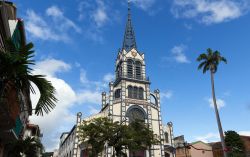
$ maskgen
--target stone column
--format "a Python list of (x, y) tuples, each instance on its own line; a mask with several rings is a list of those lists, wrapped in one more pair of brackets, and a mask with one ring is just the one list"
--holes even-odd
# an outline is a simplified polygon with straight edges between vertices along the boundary
[(161, 156), (163, 157), (165, 156), (164, 151), (164, 143), (163, 138), (164, 140), (163, 134), (162, 119), (161, 112), (160, 97), (160, 93), (159, 89), (158, 89), (154, 91), (155, 97), (156, 95), (158, 109), (159, 123), (160, 135), (160, 139), (161, 143), (160, 146), (161, 152)]
[(102, 92), (102, 110), (106, 105), (106, 92)]
[(80, 150), (78, 153), (79, 146), (80, 142), (79, 144), (79, 135), (78, 137), (79, 133), (78, 135), (79, 128), (78, 128), (81, 124), (82, 113), (80, 112), (78, 112), (77, 115), (76, 125), (75, 132), (75, 139), (73, 145), (74, 143), (73, 150), (73, 157), (80, 157)]

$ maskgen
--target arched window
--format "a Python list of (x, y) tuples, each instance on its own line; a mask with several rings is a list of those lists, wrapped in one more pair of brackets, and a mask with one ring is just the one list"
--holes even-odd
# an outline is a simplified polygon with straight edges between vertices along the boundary
[(120, 65), (118, 65), (116, 69), (116, 76), (118, 79), (121, 75), (120, 76), (121, 72)]
[(121, 89), (117, 89), (115, 92), (115, 99), (117, 99), (121, 97)]
[(129, 123), (134, 122), (132, 121), (138, 120), (144, 122), (145, 122), (145, 120), (147, 116), (147, 115), (143, 108), (139, 106), (135, 105), (134, 105), (130, 107), (129, 107), (127, 111), (126, 116), (127, 117), (129, 118)]
[(134, 99), (138, 99), (138, 87), (134, 87), (133, 90), (133, 97)]
[(144, 97), (143, 94), (144, 96), (144, 92), (143, 88), (140, 87), (139, 90), (139, 99), (141, 99), (141, 101)]
[(132, 94), (133, 96), (132, 92), (133, 94), (132, 90), (133, 92), (133, 87), (132, 86), (128, 86), (128, 98), (132, 98)]
[(132, 108), (129, 108), (127, 114), (128, 119), (129, 117), (129, 122), (132, 122), (136, 120), (144, 121), (145, 119), (145, 115), (146, 117), (145, 113), (142, 108), (138, 107), (133, 107), (132, 105)]
[(168, 134), (167, 132), (163, 133), (165, 134), (165, 142), (168, 143), (169, 143), (169, 139)]
[(130, 58), (127, 62), (127, 77), (129, 78), (133, 78), (133, 62)]
[(150, 94), (150, 100), (151, 104), (156, 105), (157, 107), (158, 103), (157, 105), (157, 100), (155, 96), (152, 94)]
[(142, 79), (142, 73), (141, 71), (142, 67), (141, 69), (142, 65), (141, 62), (137, 61), (136, 60), (135, 67), (135, 73), (136, 79)]

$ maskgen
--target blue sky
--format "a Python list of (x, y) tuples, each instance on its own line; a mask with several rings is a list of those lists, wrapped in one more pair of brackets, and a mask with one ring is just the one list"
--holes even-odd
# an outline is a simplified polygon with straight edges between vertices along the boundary
[[(214, 111), (210, 104), (211, 93), (210, 78), (209, 74), (203, 75), (197, 68), (196, 58), (201, 52), (205, 52), (208, 47), (217, 50), (228, 59), (228, 65), (221, 64), (215, 78), (216, 93), (220, 107), (220, 115), (224, 130), (235, 130), (245, 135), (250, 135), (250, 82), (249, 60), (250, 56), (250, 13), (250, 2), (246, 0), (132, 0), (132, 18), (136, 36), (138, 50), (145, 53), (147, 74), (152, 82), (151, 90), (157, 89), (161, 90), (161, 100), (163, 121), (166, 125), (168, 121), (174, 122), (174, 132), (175, 136), (184, 134), (189, 143), (198, 140), (210, 141), (218, 140), (218, 134)], [(34, 42), (36, 53), (36, 64), (34, 73), (46, 74), (56, 88), (59, 101), (56, 108), (50, 114), (43, 117), (31, 117), (31, 121), (40, 125), (44, 134), (43, 141), (47, 150), (52, 150), (57, 147), (60, 134), (71, 129), (76, 120), (75, 113), (81, 111), (85, 117), (97, 112), (100, 108), (100, 93), (108, 90), (108, 82), (113, 79), (115, 61), (118, 50), (122, 45), (127, 13), (127, 0), (52, 0), (48, 1), (40, 0), (13, 0), (18, 9), (18, 17), (24, 19), (26, 28), (27, 40)], [(32, 100), (36, 102), (38, 96), (33, 96)]]

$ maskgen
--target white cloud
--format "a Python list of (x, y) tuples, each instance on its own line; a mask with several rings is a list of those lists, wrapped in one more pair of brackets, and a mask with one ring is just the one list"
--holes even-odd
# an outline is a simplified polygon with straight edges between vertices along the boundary
[(208, 133), (208, 134), (201, 136), (196, 136), (194, 139), (197, 141), (202, 141), (206, 143), (212, 142), (216, 142), (219, 141), (219, 134), (217, 133)]
[[(40, 74), (47, 75), (47, 79), (51, 82), (56, 89), (56, 96), (58, 100), (56, 107), (47, 115), (42, 116), (44, 117), (39, 117), (34, 115), (30, 117), (31, 123), (34, 123), (39, 125), (44, 135), (43, 140), (46, 147), (50, 150), (57, 149), (60, 132), (68, 127), (72, 126), (74, 121), (75, 121), (75, 116), (71, 113), (69, 112), (69, 108), (73, 106), (76, 100), (76, 94), (74, 90), (63, 80), (57, 77), (56, 74), (59, 72), (61, 72), (69, 69), (70, 65), (63, 62), (63, 61), (52, 59), (45, 59), (47, 60), (37, 62), (37, 64), (34, 68), (34, 74)], [(39, 94), (35, 94), (37, 95), (31, 95), (31, 99), (34, 106), (38, 100), (39, 96)], [(37, 87), (35, 90), (38, 91)], [(50, 67), (52, 68), (47, 68)], [(56, 123), (56, 128), (55, 126)]]
[(71, 65), (70, 65), (66, 63), (61, 60), (51, 59), (46, 59), (44, 60), (39, 62), (38, 61), (34, 67), (35, 71), (33, 72), (36, 74), (43, 74), (49, 76), (55, 77), (56, 73), (63, 72), (67, 71), (71, 69)]
[(120, 11), (115, 9), (116, 8), (112, 6), (113, 4), (114, 3), (109, 0), (105, 1), (101, 0), (81, 0), (78, 5), (78, 8), (77, 8), (79, 16), (78, 15), (78, 20), (80, 21), (84, 21), (86, 25), (85, 26), (86, 28), (84, 33), (86, 34), (85, 37), (99, 43), (103, 43), (104, 41), (103, 32), (103, 28), (108, 25), (112, 25), (115, 21), (116, 22), (120, 20)]
[(94, 11), (93, 13), (93, 17), (92, 17), (94, 21), (95, 22), (97, 27), (102, 27), (108, 20), (108, 16), (106, 10), (107, 10), (106, 7), (105, 3), (103, 1), (99, 0), (95, 1), (97, 2), (97, 7)]
[[(221, 141), (220, 140), (220, 138), (219, 133), (215, 133), (211, 132), (202, 136), (195, 136), (194, 139), (196, 141), (202, 141), (206, 143), (215, 142)], [(250, 131), (238, 131), (237, 133), (240, 135), (246, 136), (250, 136)]]
[[(226, 105), (225, 101), (221, 99), (218, 99), (216, 100), (218, 109), (222, 109), (221, 108), (226, 106)], [(215, 108), (214, 107), (213, 99), (211, 98), (208, 99), (209, 105), (211, 108)]]
[(99, 113), (100, 110), (97, 109), (92, 106), (89, 106), (89, 111), (91, 115)]
[(42, 17), (37, 14), (32, 10), (27, 10), (26, 15), (26, 29), (27, 31), (31, 36), (32, 37), (44, 40), (53, 40), (57, 41), (61, 40), (64, 41), (68, 41), (68, 37), (64, 35), (61, 34), (61, 35), (55, 33), (51, 28), (45, 21)]
[(115, 76), (113, 74), (109, 73), (103, 76), (105, 77), (103, 78), (104, 82), (109, 82), (113, 80), (114, 80)]
[(161, 97), (164, 98), (168, 99), (172, 98), (173, 94), (173, 92), (171, 91), (167, 91), (165, 92), (161, 92)]
[[(42, 117), (33, 115), (30, 118), (31, 123), (34, 123), (39, 125), (44, 135), (42, 140), (45, 145), (47, 151), (51, 151), (58, 147), (59, 138), (61, 133), (70, 130), (73, 126), (76, 120), (76, 116), (75, 113), (71, 113), (70, 109), (78, 105), (95, 105), (93, 104), (100, 105), (101, 103), (101, 90), (105, 89), (106, 82), (111, 78), (110, 73), (106, 74), (101, 81), (92, 81), (87, 78), (86, 71), (85, 74), (84, 79), (82, 83), (89, 84), (88, 88), (86, 90), (85, 86), (76, 91), (66, 82), (62, 79), (57, 76), (58, 73), (66, 72), (70, 70), (72, 66), (64, 62), (64, 61), (51, 58), (40, 61), (38, 61), (34, 67), (34, 74), (39, 74), (46, 75), (46, 77), (52, 84), (56, 89), (56, 96), (58, 100), (55, 108), (47, 115), (47, 114)], [(37, 103), (39, 97), (39, 93), (37, 88), (35, 88), (37, 95), (31, 95), (31, 98), (33, 106)], [(91, 113), (95, 113), (100, 110), (91, 106), (88, 106), (90, 110), (83, 114), (88, 115), (90, 111)], [(83, 71), (80, 72), (83, 74)]]
[(246, 136), (250, 136), (250, 131), (239, 131), (238, 134), (241, 135)]
[(46, 14), (51, 17), (52, 17), (53, 21), (56, 25), (56, 26), (60, 31), (64, 31), (72, 29), (79, 33), (81, 33), (81, 29), (71, 20), (64, 16), (63, 12), (56, 6), (52, 6), (50, 7), (46, 10)]
[(246, 13), (250, 8), (249, 1), (245, 0), (237, 0), (239, 1), (233, 0), (173, 0), (173, 6), (171, 10), (171, 11), (177, 19), (178, 18), (182, 17), (183, 18), (195, 18), (199, 20), (201, 22), (205, 24), (212, 24), (219, 23), (232, 20), (238, 18)]
[(27, 32), (31, 35), (32, 38), (35, 38), (45, 40), (63, 41), (66, 42), (70, 41), (70, 34), (73, 30), (78, 33), (81, 33), (81, 29), (71, 20), (64, 16), (64, 14), (59, 8), (55, 6), (50, 6), (46, 11), (46, 16), (43, 17), (39, 15), (32, 10), (27, 10), (25, 19)]
[(59, 18), (63, 17), (63, 12), (56, 6), (52, 6), (50, 7), (46, 10), (46, 14), (49, 16), (55, 17), (59, 17)]
[(135, 3), (135, 5), (144, 10), (147, 11), (152, 7), (155, 2), (155, 0), (131, 0), (131, 2)]
[(88, 84), (89, 82), (88, 78), (87, 77), (86, 71), (83, 69), (81, 69), (80, 74), (80, 82), (83, 84)]
[(184, 23), (184, 27), (189, 30), (192, 30), (193, 28), (192, 24), (190, 24)]
[(83, 104), (88, 103), (97, 104), (101, 104), (101, 92), (94, 89), (95, 90), (91, 89), (93, 90), (83, 90), (78, 92), (77, 95), (77, 103)]
[(184, 52), (187, 48), (186, 47), (185, 45), (177, 45), (179, 46), (174, 46), (171, 50), (172, 55), (173, 55), (176, 62), (181, 63), (190, 63), (190, 62), (186, 56)]

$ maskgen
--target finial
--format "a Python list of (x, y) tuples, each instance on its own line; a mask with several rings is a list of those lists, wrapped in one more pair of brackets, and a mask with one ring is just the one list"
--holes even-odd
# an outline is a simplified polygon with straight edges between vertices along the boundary
[(128, 0), (128, 15), (130, 15), (131, 5), (131, 0)]
[(128, 0), (128, 10), (130, 10), (130, 6), (131, 0)]

